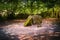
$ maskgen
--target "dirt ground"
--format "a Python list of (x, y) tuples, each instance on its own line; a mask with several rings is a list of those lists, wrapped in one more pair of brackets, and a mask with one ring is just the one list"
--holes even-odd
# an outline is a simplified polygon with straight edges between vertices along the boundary
[[(46, 33), (47, 35), (48, 31), (50, 33), (54, 32), (53, 28), (54, 30), (54, 26), (57, 26), (54, 24), (53, 26), (52, 21), (53, 23), (55, 19), (48, 18), (50, 19), (43, 19), (41, 26), (43, 27), (37, 27), (37, 25), (27, 26), (29, 27), (24, 27), (24, 25), (23, 25), (26, 20), (12, 20), (6, 21), (2, 23), (0, 23), (0, 39), (3, 40), (1, 39), (5, 40), (6, 38), (5, 37), (9, 37), (8, 38), (10, 40), (20, 40), (21, 39), (22, 40), (27, 38), (27, 40), (28, 40), (29, 37), (30, 39), (31, 40), (36, 39), (32, 37), (35, 36), (36, 36), (37, 39), (35, 40), (40, 40), (39, 37), (41, 36), (37, 36), (44, 33), (45, 34)], [(4, 34), (5, 36), (4, 38)], [(9, 36), (7, 36), (7, 35), (8, 35)]]

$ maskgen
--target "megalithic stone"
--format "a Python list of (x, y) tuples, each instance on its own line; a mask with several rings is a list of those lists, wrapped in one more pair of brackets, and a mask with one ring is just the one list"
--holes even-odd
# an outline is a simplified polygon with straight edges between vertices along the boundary
[(38, 15), (33, 15), (33, 24), (41, 24), (42, 22), (42, 17)]
[(38, 15), (31, 15), (29, 16), (28, 17), (25, 23), (24, 22), (24, 26), (30, 26), (34, 24), (38, 25), (39, 27), (42, 22), (42, 17)]
[(31, 14), (30, 17), (29, 15), (26, 21), (24, 24), (24, 26), (31, 26), (32, 24), (32, 20), (33, 22), (32, 18)]

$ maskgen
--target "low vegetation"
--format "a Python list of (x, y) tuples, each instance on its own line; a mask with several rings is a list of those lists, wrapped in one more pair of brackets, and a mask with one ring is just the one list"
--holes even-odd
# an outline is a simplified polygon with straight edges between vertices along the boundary
[(38, 14), (44, 18), (60, 18), (60, 0), (44, 0), (46, 1), (42, 0), (0, 0), (0, 20), (14, 19), (19, 19), (17, 18), (21, 19), (25, 19), (30, 15), (34, 15)]

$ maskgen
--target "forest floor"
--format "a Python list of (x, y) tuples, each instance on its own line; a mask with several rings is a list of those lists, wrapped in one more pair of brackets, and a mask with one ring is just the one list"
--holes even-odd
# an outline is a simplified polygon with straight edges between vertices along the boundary
[[(31, 35), (32, 37), (37, 35), (37, 36), (43, 33), (45, 34), (45, 33), (48, 33), (48, 32), (53, 32), (53, 26), (56, 26), (56, 25), (52, 25), (52, 21), (54, 21), (55, 19), (45, 19), (43, 20), (41, 25), (42, 25), (41, 27), (37, 27), (37, 25), (32, 25), (32, 26), (24, 27), (24, 23), (26, 20), (9, 20), (9, 21), (5, 21), (6, 22), (0, 23), (0, 32), (2, 32), (0, 33), (0, 40), (1, 38), (5, 40), (3, 37), (1, 37), (1, 36), (5, 36), (3, 34), (5, 34), (5, 35), (11, 35), (12, 36), (12, 35), (17, 35), (19, 39), (24, 39), (25, 38), (26, 39), (27, 36), (29, 38), (30, 37), (30, 40), (31, 40)], [(13, 36), (14, 38), (13, 38), (14, 40), (19, 40), (15, 38), (15, 36)], [(37, 40), (38, 40), (38, 37)], [(52, 28), (52, 29), (51, 28)], [(51, 29), (51, 30), (50, 29)], [(12, 38), (11, 38), (12, 39)], [(33, 39), (33, 38), (32, 38)]]

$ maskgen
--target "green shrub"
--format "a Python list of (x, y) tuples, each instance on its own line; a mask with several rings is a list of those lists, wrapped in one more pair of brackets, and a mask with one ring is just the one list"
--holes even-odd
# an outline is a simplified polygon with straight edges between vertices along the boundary
[(18, 18), (21, 19), (26, 19), (29, 15), (29, 14), (17, 13), (19, 14), (15, 14), (15, 18), (18, 19)]
[(14, 19), (15, 17), (15, 15), (13, 11), (12, 10), (8, 10), (7, 15), (7, 19)]

